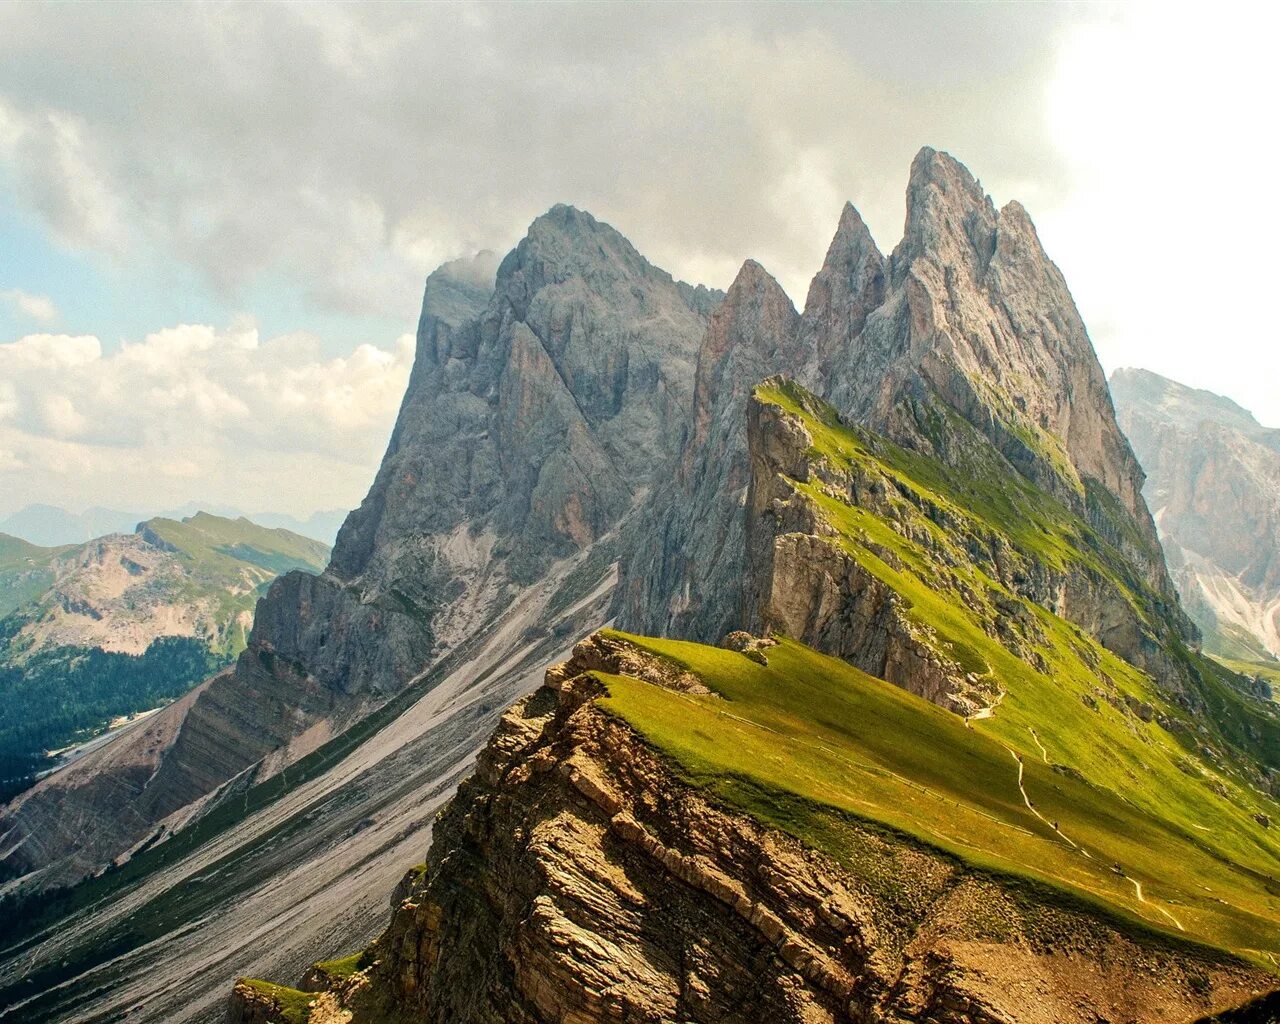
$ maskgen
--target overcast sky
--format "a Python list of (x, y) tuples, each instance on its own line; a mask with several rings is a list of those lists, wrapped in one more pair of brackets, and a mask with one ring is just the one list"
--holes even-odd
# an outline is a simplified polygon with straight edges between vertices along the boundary
[(508, 249), (535, 215), (564, 200), (616, 225), (649, 259), (684, 279), (725, 287), (745, 257), (759, 259), (801, 304), (847, 198), (856, 203), (886, 252), (900, 237), (908, 163), (922, 144), (946, 149), (968, 165), (999, 203), (1020, 198), (1069, 281), (1106, 369), (1137, 364), (1228, 395), (1280, 426), (1280, 333), (1271, 308), (1276, 275), (1274, 16), (1257, 8), (1087, 5), (502, 5), (47, 5), (0, 4), (0, 513), (33, 501), (150, 511), (194, 500), (297, 513), (358, 504), (375, 470), (407, 378), (423, 276), (442, 261), (483, 248)]

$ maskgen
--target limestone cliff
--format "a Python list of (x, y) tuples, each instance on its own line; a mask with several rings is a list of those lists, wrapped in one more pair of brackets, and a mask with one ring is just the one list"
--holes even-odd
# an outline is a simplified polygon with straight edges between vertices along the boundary
[(1145, 370), (1121, 369), (1110, 380), (1121, 423), (1148, 475), (1145, 490), (1185, 604), (1204, 632), (1206, 648), (1227, 657), (1263, 659), (1280, 655), (1280, 430), (1262, 427), (1251, 414), (1226, 398), (1182, 385)]
[[(746, 512), (748, 583), (741, 621), (747, 629), (791, 635), (964, 714), (994, 698), (974, 683), (974, 673), (927, 641), (909, 595), (878, 577), (845, 549), (838, 523), (846, 507), (858, 532), (886, 523), (920, 549), (908, 557), (893, 539), (876, 538), (872, 548), (894, 565), (907, 556), (906, 570), (975, 611), (985, 606), (983, 629), (1021, 658), (1035, 660), (1036, 634), (1019, 629), (1028, 614), (1014, 598), (1052, 611), (1142, 667), (1171, 666), (1157, 681), (1189, 701), (1186, 665), (1169, 654), (1165, 597), (1123, 553), (1061, 501), (1008, 475), (1007, 465), (964, 420), (935, 411), (935, 434), (943, 436), (962, 470), (949, 470), (947, 461), (924, 458), (878, 435), (847, 427), (829, 406), (780, 377), (758, 387), (747, 410), (751, 476)], [(813, 491), (833, 499), (835, 512), (821, 510)]]
[[(910, 168), (904, 237), (888, 259), (882, 256), (856, 210), (847, 206), (800, 318), (761, 314), (748, 303), (733, 303), (734, 329), (708, 331), (701, 362), (719, 369), (701, 380), (703, 420), (739, 422), (747, 393), (767, 375), (783, 374), (829, 402), (842, 417), (962, 472), (1006, 473), (1052, 495), (1087, 522), (1146, 583), (1146, 610), (1130, 615), (1119, 605), (1091, 609), (1076, 601), (1080, 623), (1104, 625), (1107, 641), (1122, 655), (1177, 685), (1178, 667), (1164, 655), (1169, 646), (1195, 641), (1195, 629), (1181, 610), (1141, 491), (1142, 472), (1116, 422), (1105, 378), (1061, 273), (1045, 254), (1027, 213), (1015, 201), (998, 211), (969, 171), (948, 155), (925, 148)], [(705, 481), (741, 480), (747, 439), (740, 429), (687, 438), (671, 500), (627, 571), (621, 621), (638, 630), (715, 641), (726, 628), (753, 615), (733, 581), (742, 571), (736, 546), (743, 512)], [(759, 288), (765, 272), (750, 263), (738, 278), (744, 292)]]
[(736, 627), (744, 577), (744, 505), (748, 482), (745, 410), (751, 387), (781, 364), (790, 364), (799, 316), (777, 282), (753, 260), (746, 262), (711, 319), (698, 352), (690, 429), (674, 466), (647, 504), (640, 537), (626, 569), (625, 615), (649, 630), (677, 636), (717, 637)]

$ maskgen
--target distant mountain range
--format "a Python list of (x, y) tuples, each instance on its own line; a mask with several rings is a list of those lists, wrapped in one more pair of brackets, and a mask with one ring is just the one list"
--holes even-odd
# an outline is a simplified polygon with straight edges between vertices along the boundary
[(348, 512), (340, 509), (318, 511), (304, 519), (281, 513), (263, 512), (248, 514), (235, 507), (190, 501), (182, 507), (147, 514), (96, 507), (77, 513), (49, 504), (29, 504), (0, 521), (0, 532), (45, 547), (81, 543), (113, 533), (131, 533), (139, 523), (152, 518), (184, 519), (201, 511), (228, 519), (246, 518), (261, 526), (284, 529), (331, 546)]
[(1253, 415), (1228, 398), (1187, 386), (1145, 370), (1121, 369), (1112, 374), (1111, 387), (1119, 419), (1148, 477), (1143, 491), (1155, 517), (1170, 567), (1185, 606), (1202, 631), (1205, 650), (1227, 658), (1272, 663), (1280, 654), (1280, 430), (1261, 426)]
[(235, 657), (246, 645), (256, 602), (277, 574), (299, 568), (320, 571), (328, 561), (328, 545), (294, 533), (201, 512), (182, 520), (156, 517), (141, 523), (131, 533), (113, 532), (84, 543), (44, 547), (0, 533), (0, 703), (22, 711), (0, 718), (0, 784), (13, 784), (50, 763), (44, 753), (88, 736), (114, 718), (141, 711), (178, 696)]

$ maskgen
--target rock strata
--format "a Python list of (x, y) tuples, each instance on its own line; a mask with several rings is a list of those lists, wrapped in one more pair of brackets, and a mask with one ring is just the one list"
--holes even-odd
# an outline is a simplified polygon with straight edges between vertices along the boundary
[[(853, 872), (798, 841), (712, 803), (680, 780), (626, 724), (602, 712), (592, 700), (605, 686), (590, 673), (641, 667), (645, 653), (591, 637), (548, 675), (548, 685), (510, 710), (477, 763), (477, 770), (436, 823), (432, 854), (371, 951), (378, 961), (344, 1004), (355, 1020), (528, 1024), (681, 1020), (693, 1024), (860, 1021), (1011, 1024), (1186, 1021), (1253, 997), (1261, 977), (1250, 968), (1162, 940), (1122, 934), (1099, 918), (1042, 903), (924, 848), (850, 822), (850, 839), (864, 870)], [(232, 1021), (251, 1021), (252, 1004), (237, 993), (232, 1002)], [(886, 890), (876, 878), (898, 880)]]

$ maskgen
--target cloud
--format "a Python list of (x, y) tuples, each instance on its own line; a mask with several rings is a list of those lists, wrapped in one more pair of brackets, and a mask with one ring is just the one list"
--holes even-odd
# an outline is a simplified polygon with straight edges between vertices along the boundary
[(241, 321), (223, 329), (198, 324), (165, 328), (107, 354), (96, 337), (38, 334), (0, 345), (0, 490), (17, 503), (40, 500), (79, 506), (87, 494), (97, 503), (121, 507), (177, 505), (191, 499), (302, 512), (355, 504), (362, 496), (388, 436), (413, 363), (413, 339), (406, 334), (387, 349), (366, 343), (342, 358), (324, 357), (318, 339), (302, 332), (262, 340), (253, 322)]
[(847, 198), (856, 203), (885, 249), (900, 237), (907, 165), (923, 143), (950, 150), (977, 173), (998, 201), (1022, 199), (1075, 292), (1106, 364), (1138, 363), (1233, 395), (1280, 424), (1276, 325), (1265, 316), (1277, 206), (1265, 199), (1273, 117), (1269, 51), (1278, 16), (1262, 4), (1210, 16), (1174, 5), (808, 5), (695, 3), (678, 5), (0, 5), (0, 176), (62, 242), (104, 254), (126, 269), (149, 254), (197, 272), (230, 300), (255, 287), (287, 281), (316, 310), (413, 319), (424, 274), (446, 259), (487, 247), (505, 253), (535, 215), (564, 200), (615, 224), (653, 261), (685, 279), (726, 287), (745, 257), (758, 258), (801, 302)]
[(9, 305), (21, 315), (41, 326), (51, 326), (60, 319), (60, 314), (56, 306), (48, 296), (28, 293), (20, 289), (10, 289), (0, 293), (0, 300)]
[(989, 181), (1054, 182), (1055, 168), (1038, 104), (1063, 10), (1028, 8), (785, 9), (772, 6), (232, 5), (61, 10), (8, 4), (0, 15), (0, 150), (28, 200), (64, 240), (123, 256), (143, 243), (199, 270), (230, 295), (264, 275), (291, 275), (319, 307), (412, 316), (423, 275), (448, 258), (483, 248), (506, 251), (533, 217), (563, 200), (613, 222), (655, 261), (686, 278), (727, 286), (745, 256), (760, 258), (801, 299), (846, 199), (854, 198), (886, 245), (897, 241), (909, 160), (924, 142), (972, 155)]

